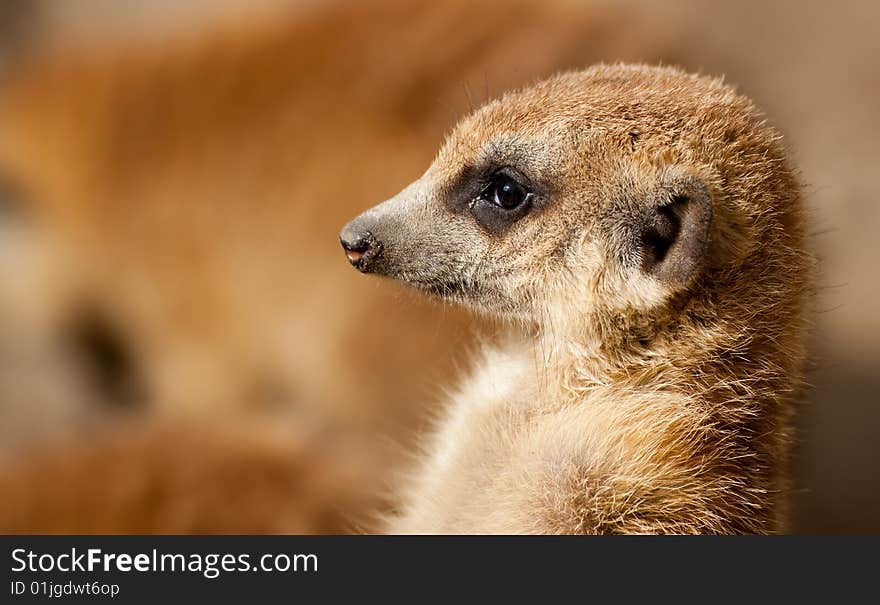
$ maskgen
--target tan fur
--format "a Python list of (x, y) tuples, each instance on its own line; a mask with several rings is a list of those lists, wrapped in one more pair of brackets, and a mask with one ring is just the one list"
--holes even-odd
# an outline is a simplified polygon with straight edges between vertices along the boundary
[[(458, 125), (425, 175), (400, 195), (351, 222), (342, 235), (365, 228), (378, 243), (374, 270), (471, 304), (489, 314), (512, 318), (520, 328), (495, 348), (491, 346), (450, 400), (449, 409), (409, 486), (405, 508), (389, 525), (390, 532), (536, 533), (770, 533), (782, 530), (791, 397), (799, 387), (805, 356), (805, 327), (812, 261), (804, 247), (800, 189), (775, 132), (749, 101), (718, 80), (688, 75), (672, 68), (602, 66), (553, 78), (489, 104)], [(655, 210), (652, 200), (671, 183), (702, 182), (711, 196), (712, 218), (697, 269), (673, 280), (660, 279), (641, 267), (644, 251), (630, 233), (640, 216)], [(501, 233), (486, 232), (454, 198), (487, 160), (493, 166), (512, 166), (538, 185), (534, 210)]]

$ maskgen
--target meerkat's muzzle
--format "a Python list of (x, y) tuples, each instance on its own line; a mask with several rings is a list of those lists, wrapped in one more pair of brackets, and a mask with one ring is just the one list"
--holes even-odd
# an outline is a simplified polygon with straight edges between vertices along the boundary
[(432, 212), (433, 202), (427, 185), (417, 181), (395, 196), (367, 210), (344, 226), (340, 234), (340, 242), (351, 265), (360, 272), (385, 276), (416, 285), (423, 278), (433, 278), (433, 273), (444, 267), (442, 259), (450, 255), (442, 252), (453, 245), (441, 240), (449, 221), (443, 221), (444, 215), (439, 212)]

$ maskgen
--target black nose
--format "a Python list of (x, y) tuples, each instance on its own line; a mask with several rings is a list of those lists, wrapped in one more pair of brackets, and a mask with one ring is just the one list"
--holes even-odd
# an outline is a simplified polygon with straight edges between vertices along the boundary
[(348, 224), (343, 230), (340, 236), (340, 242), (350, 263), (358, 269), (363, 270), (370, 259), (375, 256), (379, 248), (378, 242), (369, 231), (363, 231), (353, 228)]

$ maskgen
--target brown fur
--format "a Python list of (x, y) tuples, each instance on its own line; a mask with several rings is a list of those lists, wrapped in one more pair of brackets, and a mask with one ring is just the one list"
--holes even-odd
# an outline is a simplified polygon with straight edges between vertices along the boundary
[[(683, 533), (770, 533), (782, 530), (790, 407), (803, 370), (812, 260), (805, 248), (800, 188), (775, 132), (749, 101), (718, 80), (688, 75), (674, 69), (637, 66), (602, 66), (556, 77), (486, 105), (456, 128), (425, 175), (397, 196), (352, 222), (342, 234), (369, 233), (371, 247), (357, 267), (398, 278), (429, 291), (471, 304), (487, 313), (517, 320), (523, 332), (488, 350), (468, 381), (457, 390), (422, 467), (412, 481), (406, 506), (389, 527), (394, 532)], [(531, 211), (511, 224), (479, 223), (482, 193), (465, 205), (500, 170), (517, 172), (534, 194)], [(653, 244), (638, 235), (678, 199), (683, 204), (711, 204), (682, 223), (665, 258), (673, 267), (654, 272), (646, 260)]]
[(196, 423), (117, 423), (112, 433), (84, 443), (74, 441), (0, 466), (0, 490), (4, 495), (0, 524), (4, 532), (25, 533), (331, 533), (363, 531), (372, 527), (369, 512), (381, 506), (368, 470), (374, 462), (348, 437), (273, 426), (246, 418)]

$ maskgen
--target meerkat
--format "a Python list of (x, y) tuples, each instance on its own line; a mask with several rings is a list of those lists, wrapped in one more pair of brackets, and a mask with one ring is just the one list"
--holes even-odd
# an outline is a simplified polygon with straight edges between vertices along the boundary
[(776, 533), (784, 528), (785, 471), (792, 400), (800, 384), (804, 363), (812, 258), (805, 246), (800, 186), (776, 132), (751, 101), (717, 79), (688, 74), (674, 68), (602, 65), (554, 77), (486, 104), (454, 128), (429, 170), (401, 193), (350, 221), (340, 233), (345, 254), (357, 270), (399, 279), (427, 293), (465, 304), (505, 321), (511, 332), (484, 350), (469, 377), (454, 392), (418, 470), (403, 489), (403, 503), (386, 528), (393, 533)]

